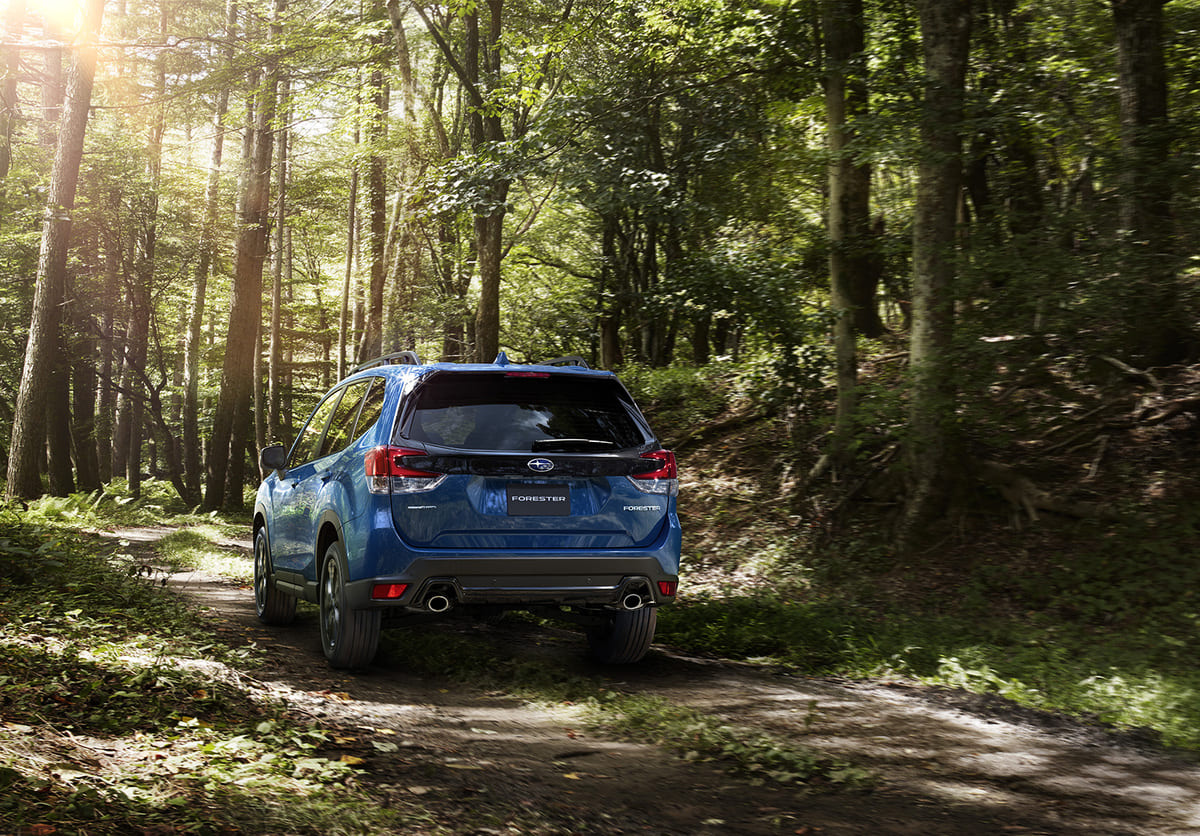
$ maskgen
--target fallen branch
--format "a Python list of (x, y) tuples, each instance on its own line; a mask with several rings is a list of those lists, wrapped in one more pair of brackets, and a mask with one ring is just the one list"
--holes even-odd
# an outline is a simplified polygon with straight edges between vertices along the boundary
[(979, 463), (978, 472), (981, 479), (996, 488), (1013, 507), (1018, 520), (1022, 511), (1033, 521), (1039, 520), (1038, 511), (1047, 511), (1052, 513), (1084, 519), (1114, 519), (1118, 515), (1110, 510), (1092, 503), (1082, 502), (1073, 502), (1059, 498), (1040, 488), (1031, 480), (1010, 466), (994, 461), (986, 460)]
[(1162, 386), (1155, 376), (1149, 372), (1138, 369), (1116, 358), (1104, 355), (1100, 355), (1098, 359), (1111, 365), (1119, 370), (1127, 376), (1134, 379), (1142, 381), (1157, 391), (1161, 391)]
[(1160, 424), (1182, 413), (1195, 413), (1200, 411), (1200, 395), (1178, 399), (1159, 405), (1156, 413), (1137, 419), (1137, 424), (1141, 426), (1151, 426)]

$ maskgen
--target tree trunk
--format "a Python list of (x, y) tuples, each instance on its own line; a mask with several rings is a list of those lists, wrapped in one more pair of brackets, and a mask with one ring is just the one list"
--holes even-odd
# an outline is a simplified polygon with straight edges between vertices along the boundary
[(45, 419), (49, 493), (54, 496), (69, 496), (75, 489), (71, 455), (70, 408), (70, 380), (69, 367), (61, 335), (56, 350), (51, 372), (46, 382), (47, 392), (47, 407)]
[(369, 275), (362, 340), (358, 352), (359, 363), (382, 355), (384, 292), (386, 273), (385, 255), (387, 228), (385, 165), (382, 146), (386, 135), (387, 94), (381, 69), (375, 68), (371, 74), (370, 88), (371, 93), (367, 125), (367, 142), (370, 152), (367, 168), (366, 199), (367, 205), (367, 234), (366, 249)]
[(1181, 304), (1172, 202), (1174, 189), (1171, 162), (1172, 132), (1168, 108), (1168, 90), (1164, 53), (1163, 7), (1168, 0), (1111, 0), (1116, 31), (1120, 104), (1122, 161), (1120, 211), (1124, 253), (1123, 274), (1130, 283), (1122, 300), (1130, 346), (1145, 364), (1156, 365), (1182, 360), (1190, 347), (1192, 327)]
[[(99, 376), (101, 385), (97, 400), (96, 446), (100, 480), (105, 483), (112, 478), (113, 472), (115, 419), (117, 407), (117, 391), (114, 381), (118, 371), (116, 330), (117, 326), (116, 309), (120, 291), (121, 265), (121, 247), (119, 235), (110, 222), (100, 233), (100, 246), (103, 251), (104, 273), (104, 298), (102, 304), (103, 316), (101, 328)], [(117, 198), (110, 196), (106, 207), (111, 218), (119, 217)]]
[[(199, 254), (189, 312), (184, 351), (184, 386), (182, 428), (184, 455), (183, 470), (186, 489), (185, 500), (191, 507), (200, 504), (201, 498), (202, 444), (199, 431), (199, 411), (200, 356), (202, 352), (202, 329), (206, 304), (208, 278), (215, 253), (217, 224), (220, 200), (220, 174), (222, 165), (225, 123), (230, 90), (223, 84), (218, 91), (212, 120), (214, 135), (205, 196), (205, 213), (200, 232)], [(225, 49), (224, 60), (226, 67), (232, 63), (232, 40), (236, 30), (238, 10), (236, 0), (227, 0), (225, 37), (231, 42)]]
[(955, 430), (955, 387), (952, 352), (956, 223), (961, 181), (961, 126), (969, 40), (970, 0), (922, 0), (920, 10), (925, 79), (920, 131), (924, 155), (919, 164), (913, 242), (913, 318), (910, 344), (911, 394), (909, 412), (909, 438), (905, 449), (909, 492), (900, 534), (901, 546), (911, 549), (920, 533), (943, 512), (958, 481)]
[(67, 259), (78, 178), (96, 65), (96, 47), (104, 5), (103, 0), (86, 0), (73, 64), (69, 75), (66, 99), (48, 194), (32, 311), (24, 364), (15, 406), (7, 475), (6, 494), (10, 497), (34, 498), (42, 494), (39, 469), (47, 395), (43, 383), (51, 371), (60, 333), (60, 312), (65, 295)]
[[(277, 141), (275, 221), (273, 230), (274, 242), (271, 267), (272, 282), (270, 320), (268, 343), (266, 424), (264, 433), (257, 433), (262, 441), (279, 439), (281, 422), (282, 328), (283, 284), (285, 269), (285, 220), (287, 204), (289, 133), (285, 127), (278, 132)], [(281, 82), (281, 100), (286, 102), (289, 94), (289, 83), (286, 79)]]
[(832, 304), (836, 318), (834, 328), (837, 395), (834, 431), (829, 456), (832, 461), (843, 457), (852, 434), (857, 402), (857, 374), (856, 333), (878, 336), (882, 331), (874, 299), (876, 276), (870, 254), (870, 166), (855, 159), (856, 121), (866, 114), (868, 100), (864, 46), (865, 39), (862, 0), (825, 0), (822, 6), (826, 58), (825, 95), (830, 153), (828, 229), (830, 241), (829, 262)]
[[(506, 137), (499, 111), (486, 107), (486, 96), (500, 83), (503, 0), (487, 0), (486, 5), (489, 12), (487, 32), (481, 34), (479, 4), (471, 6), (463, 18), (466, 35), (461, 63), (441, 31), (430, 19), (425, 9), (418, 3), (414, 7), (461, 83), (469, 105), (468, 122), (472, 148), (478, 154), (484, 153), (489, 146), (504, 142)], [(474, 222), (475, 245), (480, 287), (480, 296), (476, 312), (474, 333), (475, 357), (479, 362), (491, 362), (499, 351), (500, 291), (504, 220), (510, 180), (499, 177), (490, 184), (485, 207), (478, 208)]]
[(3, 82), (0, 86), (0, 182), (7, 178), (11, 165), (13, 136), (17, 118), (18, 103), (17, 96), (17, 79), (19, 67), (19, 50), (16, 45), (24, 28), (25, 4), (24, 0), (9, 0), (5, 22), (5, 38), (9, 43), (0, 52), (3, 57)]
[[(352, 286), (357, 240), (357, 207), (359, 174), (356, 160), (352, 157), (349, 196), (347, 208), (347, 225), (346, 248), (342, 291), (340, 295), (340, 305), (337, 376), (340, 381), (347, 374), (347, 354), (350, 338), (349, 334)], [(361, 139), (358, 124), (361, 108), (356, 101), (356, 113), (354, 138), (356, 152)]]
[[(278, 74), (278, 68), (273, 58), (268, 64), (255, 109), (254, 142), (245, 184), (237, 241), (226, 350), (222, 370), (220, 394), (213, 419), (212, 439), (208, 463), (205, 506), (209, 509), (241, 510), (244, 504), (242, 486), (256, 364), (255, 349), (262, 309), (262, 284), (270, 217), (270, 181)], [(272, 41), (278, 37), (286, 0), (276, 0), (271, 33)]]
[[(158, 195), (161, 177), (162, 145), (165, 131), (166, 53), (161, 50), (156, 58), (156, 85), (157, 113), (148, 138), (147, 160), (149, 191), (135, 218), (140, 225), (137, 235), (138, 254), (130, 295), (130, 324), (126, 347), (126, 367), (133, 367), (124, 391), (130, 403), (129, 452), (126, 467), (129, 492), (134, 497), (140, 497), (142, 469), (142, 443), (146, 434), (144, 390), (148, 379), (147, 361), (150, 326), (152, 312), (151, 289), (155, 272), (158, 224)], [(167, 33), (167, 10), (165, 6), (160, 9), (160, 36), (165, 40)]]

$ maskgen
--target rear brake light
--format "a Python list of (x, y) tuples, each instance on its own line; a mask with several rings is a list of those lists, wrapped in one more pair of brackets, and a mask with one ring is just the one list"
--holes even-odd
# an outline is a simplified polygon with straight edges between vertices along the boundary
[(548, 373), (536, 372), (509, 372), (504, 374), (504, 377), (509, 378), (548, 378), (552, 375)]
[(678, 492), (677, 463), (673, 452), (660, 449), (642, 454), (641, 458), (652, 460), (658, 464), (656, 468), (647, 472), (635, 474), (629, 477), (631, 483), (640, 491), (644, 493), (668, 496), (675, 496)]
[(677, 479), (676, 459), (674, 453), (666, 450), (658, 450), (642, 454), (641, 458), (656, 460), (660, 463), (660, 467), (650, 472), (635, 474), (634, 479)]
[(406, 465), (404, 461), (405, 457), (426, 457), (425, 451), (393, 446), (379, 446), (367, 452), (364, 458), (365, 473), (370, 492), (378, 494), (418, 492), (433, 489), (446, 475), (437, 472), (412, 468)]

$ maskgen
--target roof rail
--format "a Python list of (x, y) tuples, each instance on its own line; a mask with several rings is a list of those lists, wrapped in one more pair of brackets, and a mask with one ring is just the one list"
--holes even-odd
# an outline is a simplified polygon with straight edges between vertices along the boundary
[(396, 364), (407, 365), (421, 365), (420, 359), (414, 351), (406, 350), (387, 354), (367, 361), (354, 368), (351, 373), (354, 373), (379, 366)]
[(578, 366), (584, 368), (590, 368), (589, 364), (582, 356), (565, 356), (543, 361), (540, 365), (553, 366)]

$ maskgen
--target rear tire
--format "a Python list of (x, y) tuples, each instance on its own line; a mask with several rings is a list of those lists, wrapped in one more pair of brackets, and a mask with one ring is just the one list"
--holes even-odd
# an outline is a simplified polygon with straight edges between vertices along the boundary
[(272, 578), (273, 570), (265, 525), (257, 531), (254, 542), (254, 586), (256, 613), (260, 621), (265, 624), (280, 626), (292, 623), (296, 615), (297, 599), (278, 590)]
[(322, 647), (329, 664), (335, 668), (355, 668), (367, 666), (376, 655), (381, 629), (381, 611), (376, 609), (352, 609), (346, 603), (344, 550), (339, 541), (334, 541), (326, 551), (322, 568), (319, 604)]
[(640, 661), (650, 648), (657, 625), (657, 609), (651, 606), (636, 610), (624, 610), (614, 613), (603, 627), (589, 630), (587, 634), (591, 657), (598, 661), (607, 664), (628, 664)]

